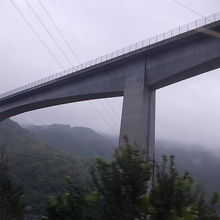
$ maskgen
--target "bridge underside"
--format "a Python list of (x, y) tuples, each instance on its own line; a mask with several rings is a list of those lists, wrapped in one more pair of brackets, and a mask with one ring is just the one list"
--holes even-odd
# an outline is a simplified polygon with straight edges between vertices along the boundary
[[(115, 58), (112, 60), (102, 63), (94, 68), (88, 68), (79, 72), (78, 74), (69, 75), (50, 83), (7, 98), (7, 99), (0, 101), (0, 120), (25, 112), (33, 110), (61, 104), (93, 99), (111, 97), (124, 96), (120, 136), (120, 145), (124, 144), (122, 136), (127, 135), (131, 143), (135, 143), (146, 150), (148, 157), (152, 157), (154, 149), (155, 129), (155, 90), (162, 87), (220, 67), (220, 39), (217, 34), (213, 35), (208, 34), (204, 31), (194, 31), (166, 40), (154, 45), (133, 52), (128, 55)], [(220, 24), (217, 23), (209, 27), (216, 33), (220, 32)]]

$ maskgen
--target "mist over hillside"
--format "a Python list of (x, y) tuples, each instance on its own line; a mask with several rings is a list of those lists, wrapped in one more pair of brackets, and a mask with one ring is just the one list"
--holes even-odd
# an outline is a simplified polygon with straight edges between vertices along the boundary
[(24, 194), (24, 198), (26, 205), (33, 207), (34, 210), (38, 212), (44, 210), (49, 196), (62, 194), (66, 188), (66, 183), (64, 179), (66, 175), (70, 176), (76, 184), (83, 186), (87, 184), (86, 180), (88, 175), (88, 169), (94, 161), (88, 158), (81, 158), (68, 154), (48, 145), (47, 143), (31, 134), (14, 122), (10, 120), (5, 120), (0, 122), (0, 146), (4, 146), (8, 156), (11, 174), (14, 182), (22, 186)]
[(179, 171), (183, 172), (186, 171), (190, 173), (196, 181), (197, 184), (202, 184), (206, 192), (209, 194), (213, 192), (220, 192), (220, 156), (213, 151), (209, 151), (205, 148), (197, 146), (191, 145), (187, 145), (183, 143), (168, 142), (162, 141), (157, 141), (156, 148), (156, 160), (161, 162), (161, 156), (165, 154), (168, 155), (175, 155), (176, 160), (176, 165)]
[[(157, 161), (161, 161), (161, 156), (165, 154), (168, 155), (175, 155), (176, 159), (176, 164), (178, 168), (181, 172), (187, 171), (191, 173), (194, 178), (196, 179), (196, 183), (200, 183), (204, 185), (205, 189), (208, 193), (215, 191), (220, 191), (219, 187), (220, 183), (220, 171), (218, 172), (220, 165), (220, 157), (216, 149), (210, 151), (203, 146), (196, 145), (170, 141), (164, 140), (156, 140), (155, 155)], [(28, 128), (28, 131), (40, 138), (43, 140), (49, 141), (47, 143), (58, 148), (70, 153), (74, 153), (75, 155), (84, 156), (86, 155), (95, 156), (97, 155), (105, 157), (113, 153), (112, 148), (118, 144), (118, 138), (114, 136), (102, 134), (102, 136), (91, 129), (87, 128), (71, 127), (68, 125), (50, 125), (48, 126), (33, 126)], [(74, 143), (76, 146), (80, 146), (78, 149), (73, 147)], [(64, 145), (62, 145), (62, 140), (65, 139)], [(84, 149), (81, 153), (79, 149)], [(86, 140), (86, 145), (85, 142), (85, 138)]]
[[(87, 186), (89, 179), (89, 169), (97, 157), (101, 157), (106, 159), (110, 159), (114, 151), (115, 143), (117, 143), (117, 137), (101, 135), (89, 128), (77, 127), (71, 127), (68, 125), (62, 125), (58, 124), (46, 126), (29, 126), (24, 129), (14, 122), (10, 120), (0, 121), (0, 145), (6, 144), (13, 180), (23, 186), (24, 190), (26, 204), (30, 205), (36, 210), (44, 210), (48, 196), (54, 195), (58, 195), (65, 191), (65, 186), (64, 175), (72, 176), (76, 184), (83, 186)], [(176, 164), (180, 172), (189, 171), (196, 180), (197, 183), (202, 183), (208, 193), (215, 191), (220, 192), (219, 186), (220, 184), (220, 173), (219, 169), (220, 165), (219, 155), (201, 148), (179, 143), (158, 140), (156, 143), (156, 160), (160, 162), (162, 154), (171, 154), (176, 156)]]
[(108, 158), (113, 154), (114, 143), (107, 138), (99, 134), (93, 130), (89, 128), (81, 127), (71, 127), (70, 125), (54, 124), (53, 125), (37, 126), (32, 125), (25, 128), (28, 132), (44, 141), (48, 144), (64, 152), (70, 153), (75, 156), (82, 157), (104, 157)]

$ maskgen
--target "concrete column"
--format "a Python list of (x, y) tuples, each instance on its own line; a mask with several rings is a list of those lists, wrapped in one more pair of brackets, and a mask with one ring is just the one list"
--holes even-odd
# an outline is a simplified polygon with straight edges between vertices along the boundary
[(130, 144), (135, 144), (146, 152), (146, 159), (152, 159), (153, 157), (155, 145), (155, 91), (151, 91), (147, 86), (145, 82), (146, 80), (144, 74), (143, 75), (130, 80), (126, 84), (124, 92), (124, 98), (122, 115), (119, 144), (121, 146), (125, 144), (123, 136), (127, 136)]

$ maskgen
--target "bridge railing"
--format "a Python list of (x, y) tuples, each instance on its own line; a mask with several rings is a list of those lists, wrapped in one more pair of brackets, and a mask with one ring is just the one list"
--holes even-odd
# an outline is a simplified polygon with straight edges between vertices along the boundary
[(90, 60), (86, 62), (70, 68), (66, 70), (56, 73), (44, 78), (17, 88), (13, 90), (11, 90), (0, 95), (0, 101), (6, 99), (11, 96), (25, 92), (32, 88), (44, 85), (44, 84), (54, 80), (70, 74), (73, 74), (81, 70), (104, 62), (123, 55), (157, 43), (162, 41), (182, 34), (189, 31), (195, 30), (201, 28), (205, 28), (207, 24), (213, 23), (220, 20), (220, 13), (215, 13), (215, 14), (208, 16), (190, 23), (168, 31), (161, 34), (157, 35), (136, 43), (129, 46), (107, 54), (97, 58)]

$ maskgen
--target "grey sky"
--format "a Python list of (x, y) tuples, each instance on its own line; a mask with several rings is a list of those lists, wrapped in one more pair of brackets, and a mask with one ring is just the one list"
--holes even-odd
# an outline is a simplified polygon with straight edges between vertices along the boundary
[[(81, 0), (41, 0), (52, 16), (73, 48), (78, 57), (83, 61), (96, 57), (154, 35), (193, 21), (201, 17), (178, 5), (172, 0)], [(157, 112), (156, 117), (157, 137), (179, 141), (187, 141), (208, 146), (220, 146), (220, 71), (216, 70), (162, 89), (157, 91)], [(1, 29), (0, 42), (0, 72), (1, 76), (0, 87), (0, 93), (44, 77), (61, 70), (15, 9), (9, 0), (0, 0), (0, 25)], [(74, 126), (87, 126), (99, 131), (114, 133), (119, 132), (119, 121), (122, 105), (122, 98), (116, 98), (107, 100), (92, 101), (92, 105), (84, 102), (65, 105), (34, 111), (13, 117), (16, 122), (40, 124), (63, 123), (70, 124)], [(40, 24), (34, 16), (24, 0), (14, 0), (54, 53), (66, 68), (70, 67), (60, 52), (56, 47)], [(205, 16), (215, 13), (220, 11), (220, 0), (181, 0), (181, 2), (194, 9)], [(53, 35), (68, 55), (74, 64), (78, 64), (48, 19), (37, 0), (28, 0), (41, 17)], [(108, 126), (99, 116), (92, 106), (93, 105), (108, 121)], [(117, 118), (113, 112), (117, 112)]]

